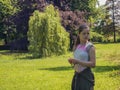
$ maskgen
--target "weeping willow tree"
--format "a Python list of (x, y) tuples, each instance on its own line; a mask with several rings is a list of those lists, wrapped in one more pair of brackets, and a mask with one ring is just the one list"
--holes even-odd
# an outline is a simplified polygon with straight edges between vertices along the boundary
[(69, 45), (69, 39), (68, 34), (65, 30), (61, 25), (60, 19), (59, 15), (58, 10), (56, 10), (52, 5), (48, 5), (50, 6), (47, 6), (44, 12), (35, 11), (31, 17), (30, 16), (29, 25), (28, 37), (29, 43), (29, 49), (33, 56), (36, 57), (45, 57), (53, 55), (58, 55), (65, 54), (67, 52)]

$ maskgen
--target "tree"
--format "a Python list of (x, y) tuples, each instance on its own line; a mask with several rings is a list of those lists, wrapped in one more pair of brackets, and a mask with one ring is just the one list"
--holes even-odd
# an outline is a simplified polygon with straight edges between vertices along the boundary
[(113, 34), (114, 38), (114, 42), (116, 42), (116, 34), (120, 32), (119, 27), (120, 29), (120, 10), (119, 12), (120, 8), (120, 0), (107, 0), (106, 3), (106, 9), (108, 13), (109, 13), (108, 18), (112, 20), (111, 26), (112, 24), (112, 29), (114, 36)]
[(27, 36), (28, 26), (29, 18), (37, 7), (37, 4), (36, 4), (38, 0), (15, 0), (18, 2), (14, 3), (13, 2), (13, 6), (19, 9), (19, 11), (9, 17), (9, 21), (13, 23), (15, 27), (15, 32), (12, 31), (14, 31), (13, 29), (11, 30), (12, 32), (9, 32), (13, 35), (11, 36), (9, 36), (10, 42), (9, 41), (10, 49), (13, 50), (17, 50), (15, 49), (20, 50), (27, 50), (28, 43)]
[(50, 56), (54, 54), (56, 55), (60, 55), (66, 53), (68, 49), (69, 41), (68, 34), (61, 25), (58, 10), (54, 9), (55, 8), (51, 5), (49, 6), (47, 6), (44, 12), (35, 11), (33, 14), (34, 15), (30, 17), (29, 25), (28, 38), (30, 43), (29, 48), (29, 49), (35, 58), (36, 57), (43, 57)]
[[(59, 11), (61, 18), (61, 22), (65, 29), (69, 32), (77, 30), (80, 24), (85, 23), (86, 23), (86, 18), (91, 24), (93, 20), (93, 17), (91, 20), (91, 16), (88, 20), (88, 16), (92, 15), (96, 16), (95, 13), (93, 14), (95, 4), (96, 0), (87, 0), (83, 1), (83, 0), (74, 3), (82, 3), (79, 5), (74, 9), (72, 4), (73, 0), (9, 0), (13, 3), (12, 4), (13, 7), (18, 9), (18, 12), (17, 12), (12, 15), (11, 14), (7, 20), (9, 22), (9, 26), (12, 27), (9, 31), (8, 39), (11, 39), (8, 41), (13, 42), (9, 44), (11, 45), (11, 47), (17, 46), (17, 45), (19, 46), (18, 49), (21, 49), (23, 45), (24, 42), (25, 45), (25, 42), (27, 47), (27, 38), (28, 24), (29, 18), (35, 10), (40, 10), (38, 11), (43, 12), (45, 7), (50, 4), (52, 3), (53, 4), (55, 8), (59, 9)], [(82, 9), (80, 9), (79, 6), (81, 6), (84, 5), (86, 6)], [(23, 43), (16, 43), (18, 42), (22, 42)], [(86, 4), (88, 4), (89, 4), (88, 7)], [(13, 43), (16, 44), (16, 45), (13, 45)], [(88, 12), (92, 12), (92, 14), (90, 13)], [(79, 8), (79, 9), (78, 10), (76, 9)], [(85, 5), (85, 1), (86, 3)], [(92, 3), (90, 4), (88, 3)], [(12, 22), (12, 26), (11, 24)], [(21, 44), (21, 48), (20, 47)]]
[(11, 1), (14, 1), (14, 5), (16, 2), (15, 0), (1, 0), (0, 3), (0, 38), (5, 40), (5, 42), (6, 44), (9, 39), (9, 35), (10, 36), (9, 32), (11, 32), (11, 29), (14, 29), (14, 25), (13, 24), (9, 19), (10, 16), (15, 14), (18, 10), (17, 8), (13, 6), (13, 2)]
[[(76, 31), (80, 24), (87, 22), (86, 21), (84, 17), (85, 13), (78, 10), (72, 11), (71, 9), (71, 5), (70, 4), (71, 0), (40, 0), (38, 1), (37, 2), (37, 11), (38, 9), (41, 13), (41, 10), (43, 13), (45, 6), (46, 6), (50, 4), (54, 5), (55, 8), (59, 10), (60, 15), (61, 19), (61, 22), (64, 27), (66, 31), (70, 33), (70, 42), (73, 42), (71, 43), (70, 44), (71, 47), (73, 44), (74, 39), (72, 38), (74, 37), (72, 33), (74, 33)], [(72, 47), (69, 48), (72, 49)]]
[(98, 17), (95, 15), (98, 15), (97, 12), (96, 4), (98, 3), (98, 0), (71, 0), (71, 9), (74, 10), (78, 10), (83, 11), (87, 13), (85, 17), (87, 20), (90, 19), (90, 16), (94, 17)]

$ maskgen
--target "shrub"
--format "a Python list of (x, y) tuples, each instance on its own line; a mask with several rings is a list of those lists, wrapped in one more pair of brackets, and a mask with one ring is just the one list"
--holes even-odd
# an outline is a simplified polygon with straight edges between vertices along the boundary
[(29, 24), (28, 38), (29, 40), (29, 49), (33, 56), (36, 57), (45, 57), (50, 56), (55, 54), (56, 55), (60, 55), (66, 53), (69, 47), (68, 44), (69, 46), (69, 37), (68, 37), (69, 35), (61, 25), (58, 10), (54, 9), (55, 8), (51, 5), (50, 5), (46, 7), (45, 12), (41, 12), (41, 13), (38, 11), (36, 11), (32, 14), (34, 15), (30, 17)]

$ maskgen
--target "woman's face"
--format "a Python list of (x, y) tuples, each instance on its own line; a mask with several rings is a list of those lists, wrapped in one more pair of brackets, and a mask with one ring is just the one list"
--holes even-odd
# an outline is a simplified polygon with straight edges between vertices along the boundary
[(81, 41), (88, 41), (90, 38), (89, 32), (90, 32), (89, 28), (87, 28), (83, 30), (79, 35)]

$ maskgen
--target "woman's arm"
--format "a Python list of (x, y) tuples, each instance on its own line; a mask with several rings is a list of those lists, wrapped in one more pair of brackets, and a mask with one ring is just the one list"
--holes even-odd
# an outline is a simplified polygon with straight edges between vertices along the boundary
[(96, 63), (96, 58), (95, 51), (95, 47), (91, 47), (89, 53), (90, 57), (90, 61), (82, 61), (74, 59), (69, 59), (69, 61), (70, 61), (74, 64), (79, 64), (83, 66), (90, 67), (95, 67)]

